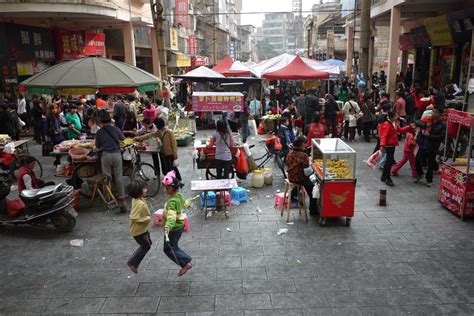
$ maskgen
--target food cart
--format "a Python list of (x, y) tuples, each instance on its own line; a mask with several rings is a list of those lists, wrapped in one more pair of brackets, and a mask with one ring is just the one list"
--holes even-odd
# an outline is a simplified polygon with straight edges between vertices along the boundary
[(354, 215), (355, 188), (356, 182), (355, 172), (356, 162), (356, 152), (349, 146), (339, 138), (322, 138), (312, 140), (312, 165), (316, 175), (315, 185), (319, 187), (320, 196), (319, 201), (319, 206), (320, 214), (319, 225), (324, 226), (327, 218), (338, 217), (345, 217), (347, 226), (351, 224), (351, 219)]
[(440, 204), (463, 219), (474, 216), (474, 152), (472, 152), (474, 128), (474, 114), (451, 109), (449, 109), (447, 118), (448, 130), (445, 143), (448, 143), (448, 134), (454, 134), (450, 130), (465, 128), (469, 128), (469, 141), (467, 157), (463, 158), (458, 158), (454, 157), (453, 161), (443, 163), (441, 171), (441, 178), (438, 199)]

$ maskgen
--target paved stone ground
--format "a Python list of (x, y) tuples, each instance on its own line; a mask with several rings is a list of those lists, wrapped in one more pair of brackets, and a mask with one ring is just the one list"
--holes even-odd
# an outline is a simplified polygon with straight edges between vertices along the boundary
[[(306, 224), (295, 212), (293, 216), (294, 225), (287, 225), (274, 208), (274, 193), (282, 187), (282, 178), (276, 174), (273, 186), (260, 189), (250, 189), (251, 201), (231, 209), (228, 221), (215, 214), (206, 221), (197, 209), (191, 216), (192, 232), (183, 235), (181, 245), (194, 259), (194, 268), (181, 278), (177, 276), (178, 267), (162, 254), (162, 231), (156, 227), (150, 228), (154, 247), (142, 263), (139, 275), (133, 275), (124, 264), (136, 245), (128, 234), (128, 217), (109, 212), (98, 202), (91, 206), (88, 201), (83, 201), (76, 228), (72, 233), (60, 234), (52, 228), (30, 227), (0, 227), (0, 314), (48, 314), (85, 313), (188, 315), (326, 315), (474, 314), (474, 249), (474, 222), (461, 220), (440, 207), (436, 199), (438, 176), (432, 189), (413, 184), (406, 166), (395, 180), (396, 186), (388, 189), (388, 207), (377, 207), (378, 190), (385, 187), (379, 182), (380, 172), (368, 170), (363, 162), (375, 145), (356, 142), (352, 146), (358, 151), (356, 214), (351, 227), (344, 227), (341, 220), (331, 221), (329, 227), (321, 228), (313, 218)], [(190, 197), (189, 181), (205, 176), (200, 170), (193, 170), (191, 162), (191, 147), (180, 148), (180, 168), (187, 184), (184, 193)], [(70, 239), (84, 239), (84, 247), (70, 247)], [(289, 228), (286, 235), (277, 236), (278, 228)], [(162, 205), (165, 193), (160, 193), (155, 203)], [(44, 164), (52, 166), (52, 158), (44, 158)], [(32, 146), (32, 152), (39, 155), (41, 148)], [(48, 167), (46, 173), (51, 176), (53, 168)], [(263, 213), (256, 211), (259, 206)]]

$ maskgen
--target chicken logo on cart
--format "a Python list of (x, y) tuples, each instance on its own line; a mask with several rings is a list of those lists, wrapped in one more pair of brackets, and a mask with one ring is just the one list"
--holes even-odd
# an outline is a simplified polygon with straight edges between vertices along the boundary
[(230, 92), (194, 92), (192, 96), (192, 107), (194, 112), (211, 112), (215, 111), (234, 112), (242, 112), (244, 108), (244, 97), (242, 93)]
[(331, 192), (330, 195), (331, 202), (339, 208), (341, 208), (341, 206), (347, 199), (350, 193), (350, 191), (346, 191), (340, 195), (337, 195)]

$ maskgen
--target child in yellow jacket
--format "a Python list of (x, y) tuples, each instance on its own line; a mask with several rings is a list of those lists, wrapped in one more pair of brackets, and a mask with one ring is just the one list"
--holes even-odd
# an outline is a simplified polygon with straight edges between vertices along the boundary
[(178, 273), (179, 276), (184, 275), (192, 266), (191, 262), (192, 258), (181, 249), (179, 248), (178, 243), (184, 228), (184, 214), (182, 211), (187, 202), (182, 195), (178, 192), (180, 187), (182, 186), (179, 180), (178, 180), (174, 171), (170, 171), (164, 178), (162, 183), (164, 184), (164, 190), (169, 197), (169, 199), (165, 205), (164, 214), (163, 212), (164, 224), (165, 238), (163, 251), (170, 259), (181, 267)]
[(150, 211), (144, 198), (146, 195), (147, 188), (146, 183), (138, 181), (132, 181), (128, 187), (129, 194), (132, 198), (132, 209), (130, 215), (130, 232), (140, 247), (135, 250), (127, 263), (132, 272), (138, 273), (138, 267), (141, 262), (151, 247), (152, 243), (148, 229), (150, 222)]

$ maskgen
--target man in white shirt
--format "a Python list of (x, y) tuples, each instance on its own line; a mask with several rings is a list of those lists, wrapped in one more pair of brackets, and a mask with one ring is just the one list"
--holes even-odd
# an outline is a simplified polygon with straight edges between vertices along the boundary
[(19, 117), (25, 124), (22, 128), (28, 130), (29, 126), (28, 121), (27, 109), (26, 105), (26, 101), (24, 95), (20, 93), (18, 96), (17, 107), (17, 113)]

